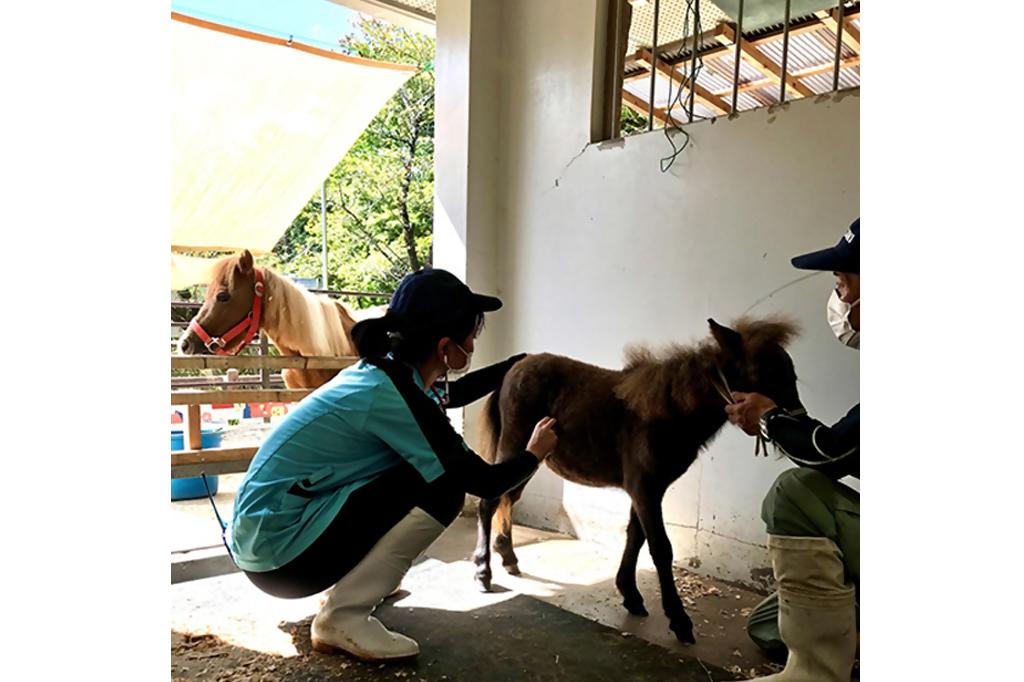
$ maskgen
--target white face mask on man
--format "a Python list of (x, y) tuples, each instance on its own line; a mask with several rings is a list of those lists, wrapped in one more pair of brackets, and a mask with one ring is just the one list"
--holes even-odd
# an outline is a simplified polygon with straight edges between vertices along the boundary
[(859, 298), (852, 304), (845, 303), (839, 297), (837, 292), (833, 290), (829, 299), (827, 307), (828, 322), (838, 340), (846, 346), (859, 350), (859, 332), (853, 328), (849, 318), (853, 307), (859, 304)]

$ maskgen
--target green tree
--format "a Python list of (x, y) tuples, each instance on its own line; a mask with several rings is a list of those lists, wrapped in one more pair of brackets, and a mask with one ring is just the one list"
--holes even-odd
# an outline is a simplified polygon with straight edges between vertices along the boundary
[[(403, 275), (431, 262), (432, 223), (434, 188), (433, 164), (434, 144), (434, 74), (432, 68), (435, 50), (434, 39), (364, 15), (358, 23), (358, 32), (343, 39), (340, 44), (350, 53), (374, 60), (415, 65), (419, 68), (373, 120), (326, 180), (326, 203), (328, 246), (328, 287), (391, 292)], [(319, 277), (321, 273), (321, 225), (320, 188), (300, 212), (270, 255), (260, 260), (274, 268), (301, 277)]]
[(620, 136), (626, 136), (647, 131), (647, 118), (641, 115), (623, 104), (621, 108), (620, 121)]

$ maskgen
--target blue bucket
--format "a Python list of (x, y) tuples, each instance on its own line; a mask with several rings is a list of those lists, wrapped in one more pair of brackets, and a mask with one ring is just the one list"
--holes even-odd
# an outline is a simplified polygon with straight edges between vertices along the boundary
[[(207, 496), (206, 487), (201, 476), (171, 479), (171, 501), (203, 498)], [(201, 433), (201, 445), (204, 449), (220, 447), (222, 436), (220, 430), (203, 429)], [(179, 451), (184, 450), (184, 432), (180, 429), (171, 429), (171, 451)], [(208, 475), (207, 480), (209, 484), (211, 494), (216, 494), (218, 490), (218, 475)]]

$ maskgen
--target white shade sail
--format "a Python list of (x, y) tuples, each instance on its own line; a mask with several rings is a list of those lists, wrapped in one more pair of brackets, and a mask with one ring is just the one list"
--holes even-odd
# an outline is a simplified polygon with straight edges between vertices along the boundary
[(250, 249), (254, 253), (269, 252), (313, 193), (387, 101), (417, 69), (411, 66), (390, 64), (347, 56), (172, 13), (172, 181), (171, 251)]

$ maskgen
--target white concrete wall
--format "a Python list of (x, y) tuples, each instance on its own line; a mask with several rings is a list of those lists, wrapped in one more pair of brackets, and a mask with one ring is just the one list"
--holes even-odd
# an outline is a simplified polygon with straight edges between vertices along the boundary
[[(485, 173), (489, 224), (466, 222), (467, 240), (479, 229), (487, 249), (469, 250), (467, 268), (491, 267), (490, 281), (507, 306), (488, 321), (488, 330), (478, 343), (479, 365), (519, 351), (550, 351), (609, 367), (621, 366), (622, 348), (630, 342), (694, 341), (707, 333), (706, 318), (728, 321), (761, 300), (752, 312), (788, 311), (803, 323), (806, 332), (792, 349), (806, 406), (821, 420), (835, 420), (858, 399), (858, 355), (835, 342), (824, 318), (831, 276), (820, 275), (764, 297), (802, 275), (788, 264), (792, 255), (834, 243), (859, 211), (859, 92), (794, 102), (778, 110), (748, 112), (734, 119), (690, 125), (691, 144), (668, 173), (660, 173), (658, 160), (670, 151), (662, 131), (586, 148), (590, 126), (596, 3), (592, 0), (554, 3), (536, 0), (501, 3), (497, 23), (489, 22), (488, 49), (500, 56), (494, 69), (470, 78), (469, 91), (479, 88), (497, 103), (497, 115), (480, 124), (469, 142), (495, 154), (496, 165)], [(753, 457), (753, 441), (729, 427), (669, 491), (664, 508), (677, 560), (727, 579), (754, 582), (768, 564), (759, 506), (767, 488), (787, 462)], [(584, 488), (563, 482), (545, 469), (531, 483), (515, 512), (518, 522), (568, 531), (616, 544), (621, 543), (630, 501), (622, 491)], [(445, 4), (477, 5), (478, 0), (440, 0), (438, 15), (439, 56), (445, 33)], [(438, 151), (450, 143), (439, 120)], [(438, 163), (439, 191), (446, 170)]]

